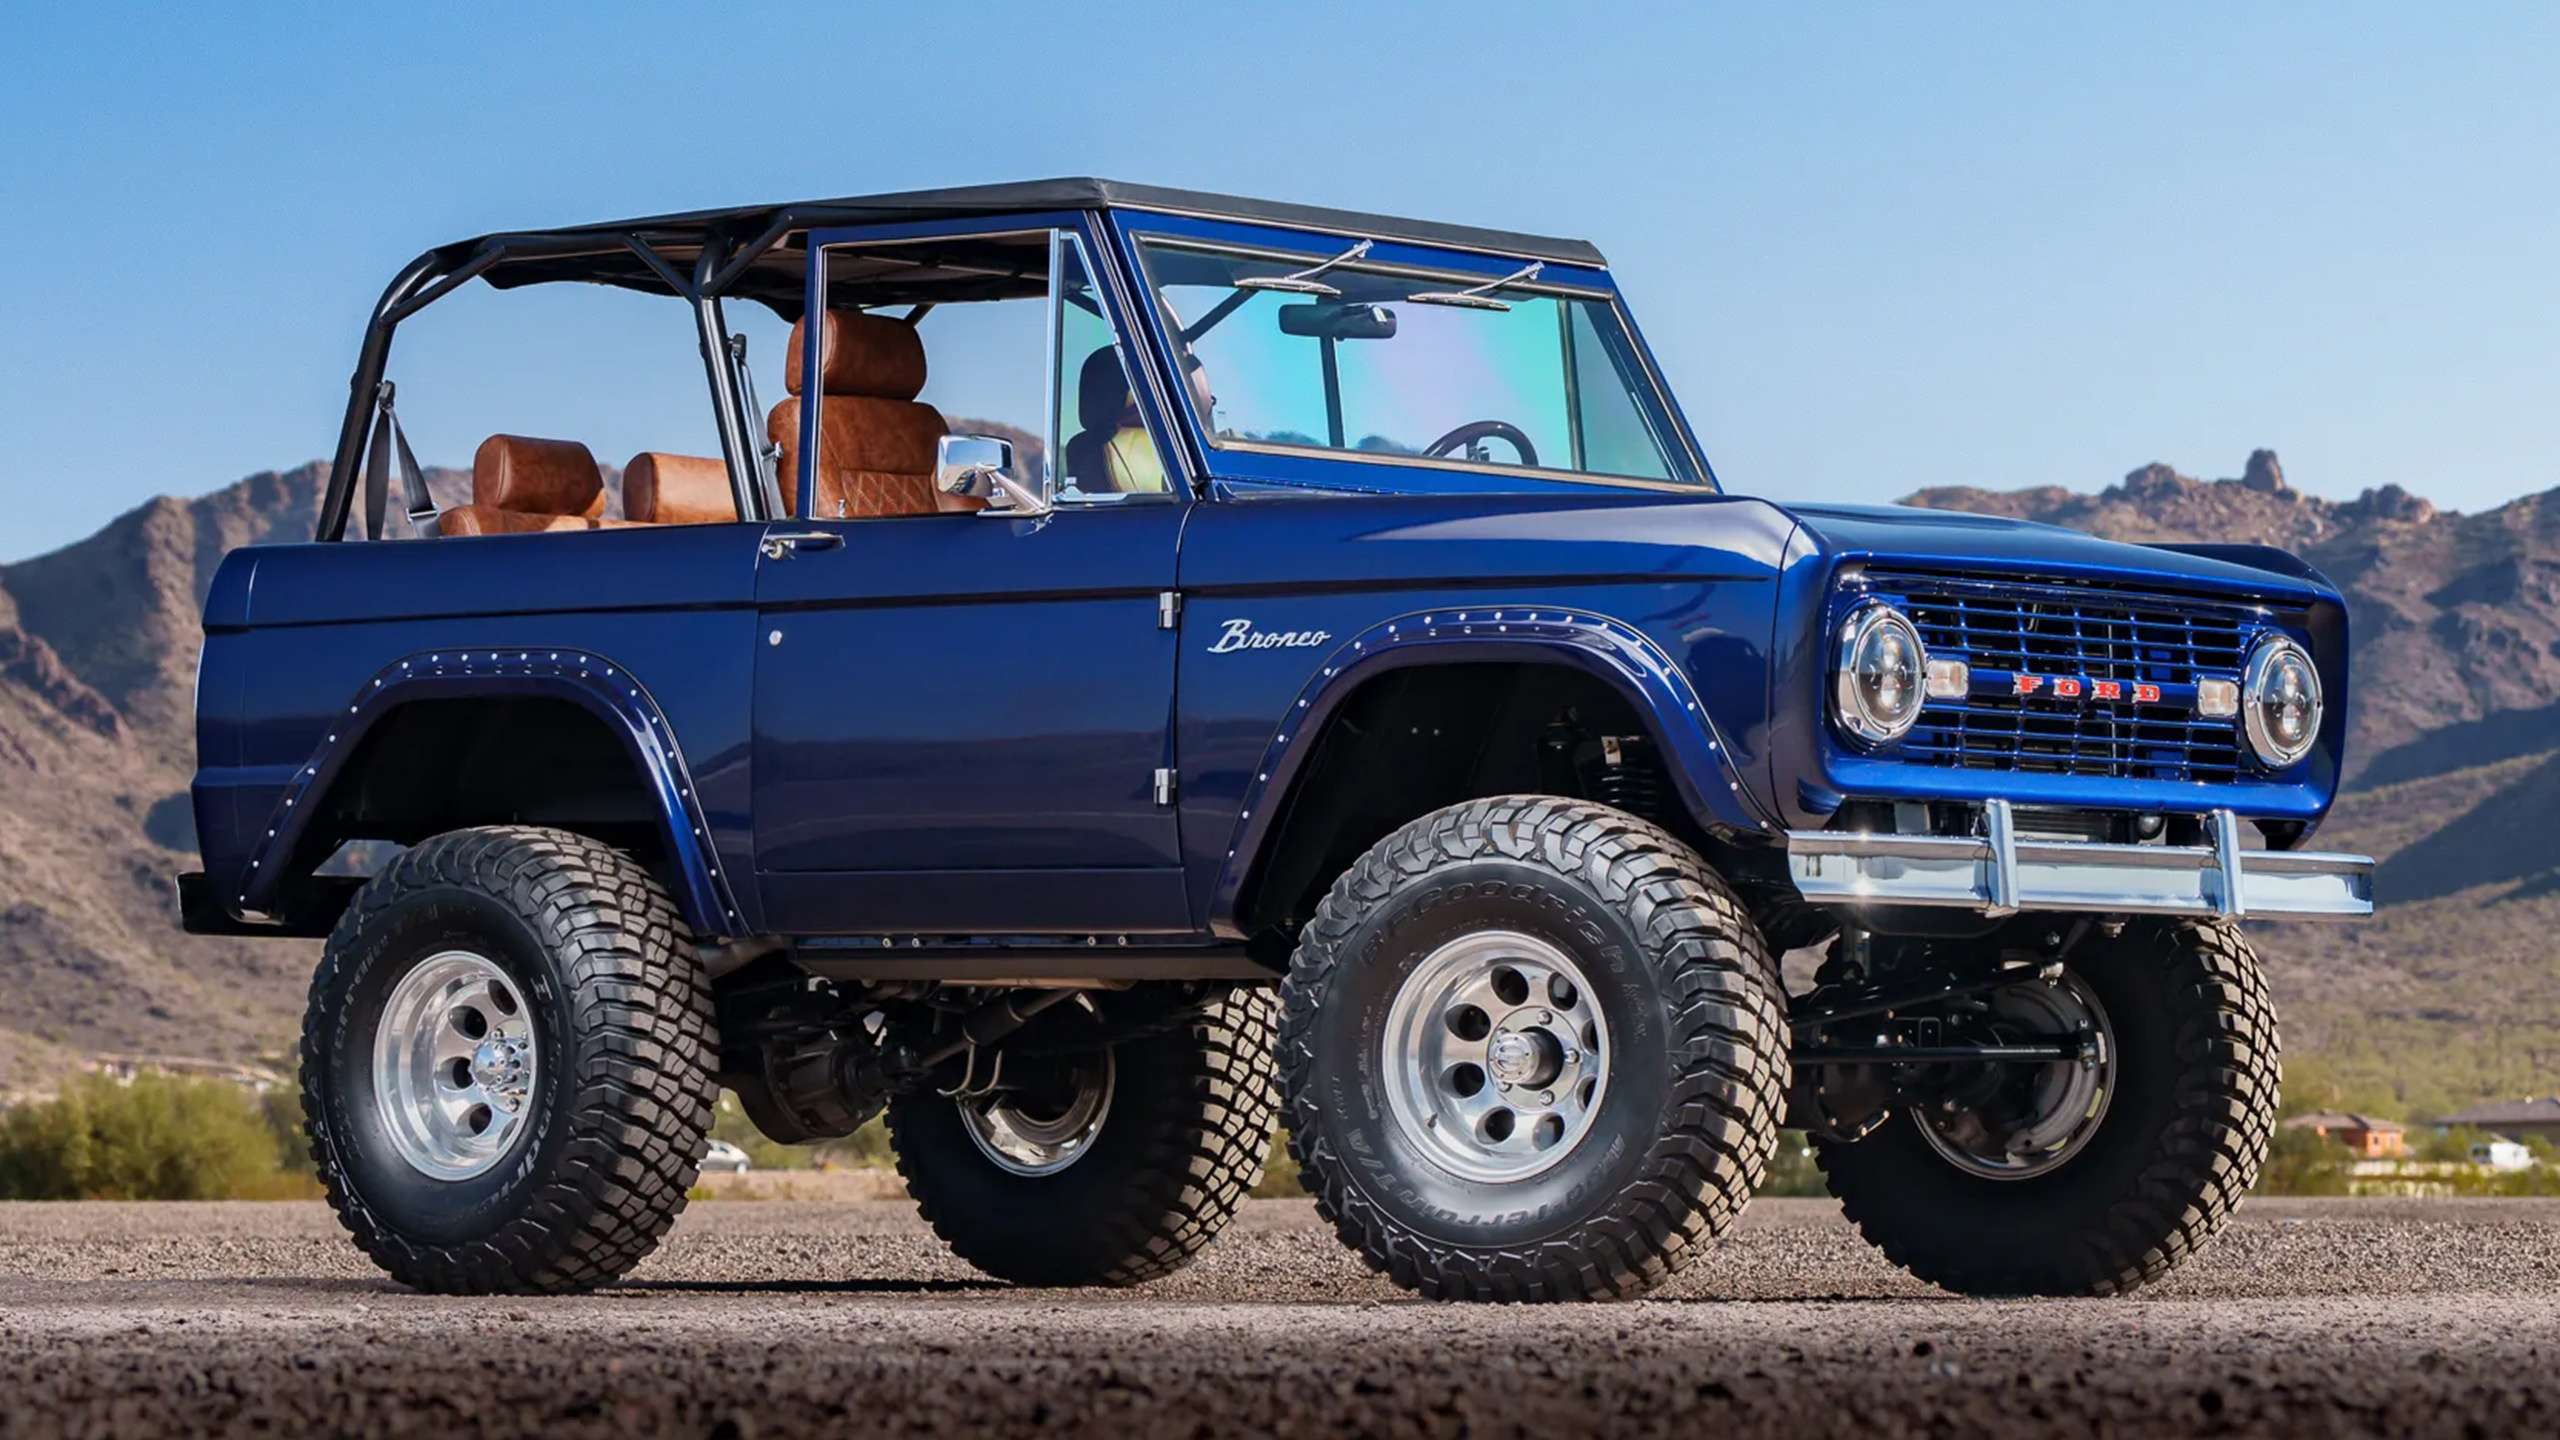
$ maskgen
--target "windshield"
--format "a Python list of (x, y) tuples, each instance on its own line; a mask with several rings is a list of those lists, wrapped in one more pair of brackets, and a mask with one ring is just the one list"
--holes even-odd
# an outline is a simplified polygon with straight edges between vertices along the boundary
[(1278, 258), (1153, 237), (1140, 243), (1148, 275), (1188, 351), (1192, 395), (1214, 444), (1230, 447), (1280, 447), (1662, 481), (1693, 478), (1652, 407), (1629, 337), (1610, 300), (1537, 289), (1534, 265), (1492, 284), (1392, 272), (1364, 264), (1365, 244), (1329, 255)]

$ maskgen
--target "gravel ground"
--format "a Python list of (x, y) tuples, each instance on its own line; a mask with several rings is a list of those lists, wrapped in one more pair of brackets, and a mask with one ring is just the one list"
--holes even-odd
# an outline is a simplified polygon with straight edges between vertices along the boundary
[(1864, 1247), (1827, 1202), (1761, 1200), (1722, 1247), (1652, 1300), (1601, 1307), (1493, 1308), (1416, 1303), (1364, 1272), (1301, 1201), (1257, 1202), (1197, 1265), (1166, 1282), (1127, 1292), (1017, 1291), (985, 1282), (950, 1257), (901, 1203), (726, 1202), (697, 1205), (659, 1255), (628, 1283), (587, 1298), (458, 1300), (401, 1293), (378, 1278), (317, 1205), (0, 1205), (0, 1436), (286, 1433), (766, 1436), (814, 1432), (1056, 1432), (1115, 1437), (1230, 1433), (1420, 1435), (2203, 1434), (2482, 1436), (2560, 1431), (2560, 1201), (2256, 1201), (2201, 1260), (2139, 1297), (2110, 1301), (1983, 1302), (1951, 1298), (1908, 1279)]

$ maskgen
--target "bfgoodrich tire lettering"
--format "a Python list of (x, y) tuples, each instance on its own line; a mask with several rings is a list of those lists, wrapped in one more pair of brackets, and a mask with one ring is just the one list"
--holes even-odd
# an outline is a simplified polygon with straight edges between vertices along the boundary
[(1817, 1142), (1817, 1157), (1848, 1217), (1895, 1263), (1948, 1290), (1989, 1294), (2104, 1295), (2130, 1290), (2165, 1275), (2219, 1231), (2257, 1176), (2271, 1135), (2278, 1099), (2278, 1040), (2273, 1010), (2255, 957), (2236, 928), (2144, 921), (2115, 940), (2074, 952), (2069, 964), (2104, 1005), (2115, 1038), (2115, 1089), (2098, 1130), (2068, 1163), (2026, 1179), (2000, 1180), (1963, 1173), (1933, 1149), (1906, 1111), (1855, 1143)]
[[(1337, 882), (1304, 933), (1283, 993), (1281, 1065), (1291, 1148), (1322, 1211), (1347, 1243), (1399, 1284), (1434, 1297), (1494, 1300), (1608, 1299), (1649, 1289), (1688, 1262), (1731, 1224), (1764, 1176), (1788, 1088), (1782, 993), (1761, 938), (1724, 882), (1672, 836), (1625, 813), (1587, 802), (1513, 796), (1467, 803), (1427, 815), (1379, 843)], [(1597, 1109), (1561, 1161), (1516, 1180), (1470, 1180), (1439, 1163), (1393, 1114), (1382, 1048), (1386, 1018), (1406, 977), (1457, 938), (1492, 930), (1527, 935), (1569, 954), (1592, 987), (1614, 1054)]]
[(1209, 1002), (1202, 1012), (1159, 1033), (1123, 1041), (1111, 1052), (1109, 1104), (1082, 1153), (1047, 1173), (1023, 1173), (1001, 1166), (969, 1131), (955, 1101), (926, 1088), (894, 1097), (887, 1110), (897, 1166), (930, 1226), (964, 1261), (1001, 1280), (1036, 1286), (1130, 1285), (1161, 1277), (1189, 1263), (1223, 1228), (1261, 1177), (1276, 1109), (1271, 1055), (1273, 998), (1266, 988), (1235, 988)]
[[(626, 855), (582, 836), (531, 827), (455, 831), (410, 848), (361, 891), (331, 937), (312, 987), (302, 1046), (303, 1098), (314, 1158), (329, 1200), (360, 1247), (397, 1280), (423, 1290), (454, 1293), (575, 1291), (620, 1276), (651, 1251), (683, 1206), (707, 1140), (714, 1094), (709, 1063), (716, 1054), (710, 998), (693, 957), (677, 945), (678, 920), (664, 891)], [(404, 1159), (386, 1131), (372, 1076), (374, 1038), (386, 998), (417, 963), (456, 950), (487, 958), (527, 1003), (540, 1063), (522, 1125), (497, 1164), (464, 1180), (435, 1179)]]

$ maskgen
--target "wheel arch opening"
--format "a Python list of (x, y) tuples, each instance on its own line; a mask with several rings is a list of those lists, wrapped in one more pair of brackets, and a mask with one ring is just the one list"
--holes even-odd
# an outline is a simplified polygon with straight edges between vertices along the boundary
[(1364, 851), (1412, 820), (1449, 805), (1500, 794), (1554, 794), (1608, 803), (1652, 821), (1702, 849), (1714, 841), (1681, 800), (1657, 717), (1635, 695), (1591, 671), (1558, 659), (1525, 656), (1519, 659), (1455, 661), (1405, 666), (1370, 675), (1331, 709), (1307, 747), (1237, 893), (1235, 917), (1253, 943), (1280, 958), (1331, 885)]
[(682, 894), (658, 789), (626, 736), (589, 706), (560, 695), (421, 697), (397, 704), (373, 722), (324, 791), (307, 802), (311, 812), (287, 859), (279, 909), (291, 909), (308, 924), (314, 904), (342, 906), (358, 882), (381, 868), (397, 850), (450, 830), (501, 824), (539, 825), (585, 835), (628, 853), (673, 893)]

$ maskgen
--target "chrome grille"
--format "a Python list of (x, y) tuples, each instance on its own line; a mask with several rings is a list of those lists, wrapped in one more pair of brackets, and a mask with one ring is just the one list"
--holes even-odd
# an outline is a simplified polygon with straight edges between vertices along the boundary
[[(2241, 736), (2234, 718), (2202, 718), (2195, 711), (2195, 684), (2201, 678), (2237, 678), (2263, 618), (2257, 608), (2241, 603), (2113, 589), (1870, 572), (1867, 592), (1901, 606), (1917, 626), (1932, 658), (1964, 658), (1973, 669), (1973, 692), (1963, 700), (1932, 699), (1894, 755), (1908, 763), (1946, 767), (2096, 777), (2208, 782), (2233, 780), (2242, 770)], [(2157, 703), (2013, 694), (2013, 678), (2018, 675), (2079, 678), (2091, 692), (2099, 681), (2117, 682), (2130, 697), (2138, 684), (2160, 687)]]

